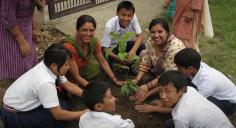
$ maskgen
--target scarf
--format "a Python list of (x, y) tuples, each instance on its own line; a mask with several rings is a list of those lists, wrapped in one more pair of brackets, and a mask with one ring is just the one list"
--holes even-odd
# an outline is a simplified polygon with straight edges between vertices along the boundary
[(167, 40), (167, 44), (165, 46), (162, 50), (160, 55), (156, 63), (155, 69), (155, 73), (159, 76), (161, 73), (165, 71), (164, 64), (164, 62), (166, 59), (167, 52), (169, 48), (169, 43), (170, 45), (169, 41), (170, 42), (175, 38), (174, 35), (170, 34)]
[(89, 45), (88, 46), (88, 53), (89, 54), (85, 55), (82, 49), (78, 44), (78, 43), (72, 36), (68, 35), (67, 34), (66, 38), (65, 38), (60, 42), (63, 43), (69, 43), (73, 45), (73, 46), (77, 51), (78, 56), (85, 60), (87, 60), (91, 57), (96, 46), (97, 40), (95, 37), (93, 37)]

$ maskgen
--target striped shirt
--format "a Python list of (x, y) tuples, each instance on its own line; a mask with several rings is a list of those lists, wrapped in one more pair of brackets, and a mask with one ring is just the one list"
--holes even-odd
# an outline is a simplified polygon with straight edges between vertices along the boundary
[[(0, 80), (9, 79), (15, 79), (17, 78), (37, 64), (37, 58), (35, 45), (32, 40), (32, 18), (35, 6), (33, 1), (31, 0), (0, 0), (0, 54)], [(32, 52), (29, 56), (23, 57), (21, 54), (20, 50), (19, 45), (11, 34), (9, 30), (16, 26), (17, 26), (19, 27), (23, 35), (28, 42), (31, 48)]]

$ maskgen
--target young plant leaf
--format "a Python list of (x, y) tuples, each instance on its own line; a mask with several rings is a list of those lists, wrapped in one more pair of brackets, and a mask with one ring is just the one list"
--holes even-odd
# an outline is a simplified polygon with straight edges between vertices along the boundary
[(127, 93), (128, 87), (125, 83), (121, 88), (121, 94), (126, 95)]
[(121, 61), (124, 61), (126, 59), (127, 53), (118, 53), (118, 56)]
[(131, 85), (129, 86), (130, 88), (131, 89), (135, 92), (139, 91), (138, 90), (138, 86), (136, 85)]
[(112, 46), (112, 47), (107, 50), (106, 50), (105, 54), (105, 58), (108, 59), (109, 55), (113, 50), (116, 46)]
[(135, 61), (140, 59), (140, 57), (136, 55), (134, 57), (133, 55), (130, 59), (132, 60), (130, 61)]
[(111, 38), (115, 40), (117, 43), (118, 41), (118, 34), (115, 34), (115, 32), (111, 32), (109, 33), (111, 37)]

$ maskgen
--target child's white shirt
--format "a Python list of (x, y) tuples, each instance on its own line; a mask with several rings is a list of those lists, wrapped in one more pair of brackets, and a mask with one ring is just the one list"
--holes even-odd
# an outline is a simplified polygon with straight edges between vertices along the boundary
[(79, 126), (79, 128), (133, 128), (135, 127), (133, 121), (129, 119), (123, 120), (120, 115), (113, 115), (103, 112), (99, 112), (91, 111), (84, 114), (80, 117)]

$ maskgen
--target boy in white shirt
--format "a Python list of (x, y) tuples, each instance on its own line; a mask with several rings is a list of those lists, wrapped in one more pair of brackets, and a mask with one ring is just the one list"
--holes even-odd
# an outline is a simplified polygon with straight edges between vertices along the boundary
[(107, 21), (105, 28), (105, 32), (103, 38), (101, 42), (101, 47), (102, 45), (103, 52), (105, 52), (110, 48), (113, 46), (116, 46), (116, 47), (109, 55), (109, 63), (111, 67), (114, 62), (114, 61), (119, 62), (121, 61), (117, 55), (119, 52), (117, 45), (117, 42), (111, 38), (110, 33), (113, 32), (118, 35), (119, 40), (125, 33), (130, 32), (135, 32), (136, 36), (137, 37), (133, 40), (130, 40), (127, 42), (126, 51), (128, 53), (128, 57), (131, 57), (135, 55), (139, 55), (141, 51), (145, 48), (144, 44), (142, 43), (143, 39), (142, 35), (142, 31), (137, 19), (136, 15), (134, 14), (135, 12), (135, 8), (132, 2), (128, 1), (123, 1), (118, 4), (117, 10), (116, 12), (117, 16), (113, 17)]
[(201, 61), (201, 57), (199, 53), (195, 50), (191, 48), (187, 48), (178, 52), (175, 56), (174, 61), (176, 64), (178, 69), (193, 81), (191, 82), (193, 83), (197, 86), (198, 90), (199, 94), (200, 93), (209, 100), (220, 108), (225, 114), (229, 116), (232, 115), (235, 110), (236, 106), (236, 87), (233, 82), (229, 79), (223, 74), (215, 69), (209, 66), (205, 63)]
[(133, 122), (129, 119), (123, 120), (120, 115), (112, 115), (105, 112), (110, 112), (115, 111), (115, 97), (112, 96), (111, 89), (110, 89), (108, 84), (107, 83), (99, 82), (90, 82), (85, 88), (82, 95), (82, 99), (86, 107), (90, 109), (91, 111), (86, 113), (80, 118), (79, 125), (80, 128), (133, 128), (135, 127)]
[(209, 101), (199, 93), (193, 87), (187, 86), (188, 84), (185, 77), (184, 76), (181, 72), (177, 71), (170, 70), (165, 72), (161, 74), (158, 80), (159, 91), (161, 101), (162, 101), (164, 107), (173, 108), (172, 113), (172, 115), (173, 119), (168, 120), (165, 124), (165, 128), (233, 128), (233, 126), (230, 122), (226, 116), (219, 108)]

